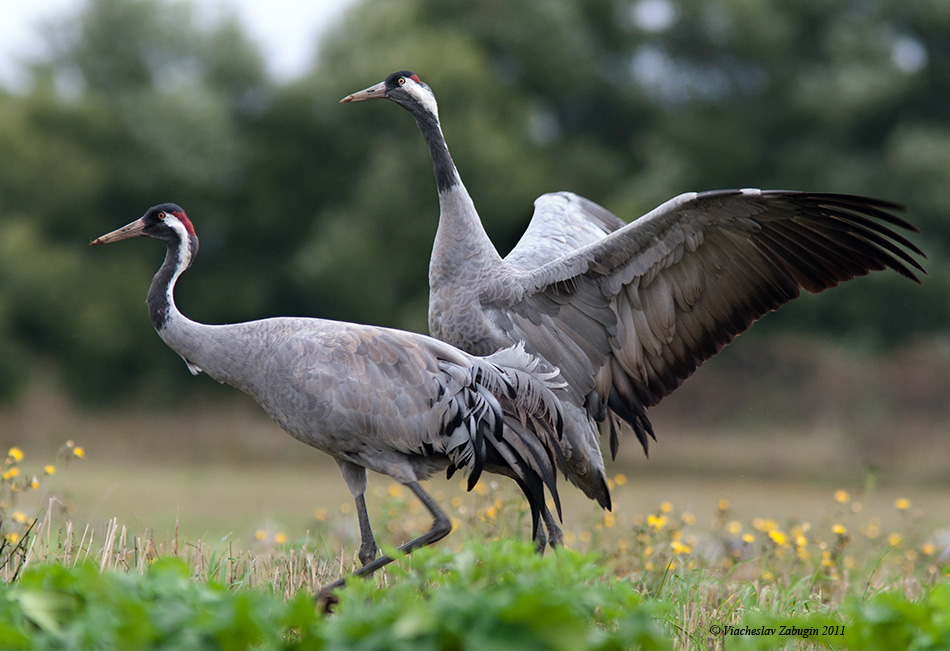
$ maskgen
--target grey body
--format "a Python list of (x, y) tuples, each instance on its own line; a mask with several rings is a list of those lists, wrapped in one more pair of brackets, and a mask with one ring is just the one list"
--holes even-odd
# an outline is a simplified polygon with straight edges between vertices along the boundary
[(413, 114), (432, 156), (441, 212), (430, 264), (430, 334), (474, 354), (486, 354), (518, 341), (559, 369), (568, 386), (560, 393), (565, 405), (565, 433), (562, 443), (571, 481), (605, 503), (602, 460), (596, 438), (590, 441), (587, 420), (594, 419), (609, 432), (612, 455), (618, 450), (618, 427), (624, 422), (632, 426), (645, 451), (653, 431), (645, 412), (680, 385), (698, 366), (762, 316), (798, 296), (801, 290), (818, 292), (855, 277), (888, 267), (913, 280), (922, 268), (912, 255), (924, 254), (890, 226), (915, 230), (892, 212), (900, 207), (886, 201), (849, 195), (744, 189), (682, 194), (628, 224), (596, 204), (571, 193), (544, 194), (536, 201), (534, 215), (522, 239), (504, 259), (491, 243), (445, 144), (433, 91), (414, 74), (404, 70), (342, 101), (388, 98)]
[[(516, 371), (523, 385), (513, 406), (540, 408), (542, 399), (551, 399), (550, 391), (532, 374), (534, 359), (517, 350), (484, 359), (468, 355), (440, 341), (422, 335), (383, 328), (311, 318), (274, 318), (231, 325), (203, 325), (179, 316), (158, 332), (164, 341), (194, 368), (253, 397), (278, 425), (295, 438), (334, 457), (407, 483), (427, 479), (435, 472), (444, 470), (452, 457), (471, 458), (469, 432), (459, 431), (455, 438), (445, 432), (455, 398), (474, 387), (491, 389), (485, 394), (477, 392), (465, 399), (484, 400), (488, 394), (497, 399)], [(547, 405), (552, 419), (557, 410), (553, 402)], [(513, 412), (507, 415), (516, 418), (525, 416)]]

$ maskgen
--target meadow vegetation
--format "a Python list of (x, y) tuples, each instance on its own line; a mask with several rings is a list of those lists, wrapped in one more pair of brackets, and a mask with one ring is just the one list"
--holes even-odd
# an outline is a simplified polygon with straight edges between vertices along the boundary
[[(355, 567), (358, 538), (351, 500), (332, 461), (290, 439), (246, 401), (216, 402), (211, 392), (169, 411), (135, 409), (80, 410), (48, 381), (32, 387), (16, 409), (0, 410), (4, 442), (0, 498), (0, 647), (7, 648), (483, 648), (617, 649), (622, 648), (942, 648), (950, 644), (947, 603), (950, 598), (950, 534), (945, 519), (947, 362), (943, 347), (911, 348), (872, 358), (796, 339), (752, 340), (730, 347), (652, 413), (659, 436), (648, 461), (630, 444), (608, 465), (615, 509), (606, 514), (563, 483), (566, 548), (538, 558), (526, 543), (529, 517), (516, 490), (503, 480), (481, 482), (468, 494), (457, 481), (432, 480), (430, 489), (458, 527), (434, 549), (422, 550), (372, 578), (346, 587), (335, 615), (325, 618), (314, 611), (310, 594)], [(372, 478), (368, 500), (379, 543), (394, 546), (428, 527), (426, 512), (400, 485)]]
[[(711, 508), (700, 512), (666, 500), (653, 504), (620, 504), (611, 514), (593, 510), (576, 526), (566, 526), (566, 547), (539, 558), (524, 540), (530, 518), (516, 490), (500, 482), (480, 482), (473, 493), (439, 491), (457, 529), (438, 547), (419, 551), (371, 579), (348, 584), (333, 616), (317, 614), (310, 597), (319, 587), (354, 568), (356, 547), (349, 509), (316, 508), (305, 533), (260, 527), (247, 537), (191, 538), (175, 530), (133, 532), (118, 516), (99, 523), (78, 522), (56, 504), (63, 495), (46, 495), (47, 505), (32, 513), (21, 508), (31, 493), (42, 493), (45, 482), (79, 471), (88, 454), (83, 445), (69, 441), (51, 464), (32, 463), (23, 447), (10, 447), (3, 462), (0, 559), (0, 647), (6, 648), (367, 648), (389, 649), (510, 648), (591, 649), (652, 648), (848, 648), (852, 649), (943, 648), (950, 642), (950, 532), (933, 526), (934, 518), (906, 495), (881, 503), (872, 484), (858, 490), (827, 489), (818, 518), (774, 517), (767, 511), (752, 517), (738, 515), (727, 497), (718, 497)], [(381, 540), (397, 543), (427, 526), (427, 515), (400, 485), (376, 482), (371, 513)], [(633, 482), (623, 472), (609, 480), (617, 496)]]

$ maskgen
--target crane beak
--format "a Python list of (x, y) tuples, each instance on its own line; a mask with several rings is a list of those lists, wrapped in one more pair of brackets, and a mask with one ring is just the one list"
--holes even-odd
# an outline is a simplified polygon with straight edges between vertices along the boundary
[(368, 100), (374, 98), (386, 98), (386, 86), (384, 81), (365, 89), (349, 95), (340, 100), (340, 103), (344, 103)]
[(100, 245), (145, 235), (145, 225), (143, 219), (139, 219), (120, 228), (103, 235), (91, 241), (90, 246)]

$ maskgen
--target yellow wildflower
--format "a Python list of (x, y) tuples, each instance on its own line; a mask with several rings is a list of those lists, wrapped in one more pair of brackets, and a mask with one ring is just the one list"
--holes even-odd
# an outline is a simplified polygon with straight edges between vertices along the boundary
[(785, 534), (781, 531), (777, 529), (772, 529), (768, 531), (769, 537), (778, 545), (782, 546), (786, 545), (787, 541)]
[(592, 538), (592, 534), (589, 530), (584, 530), (580, 532), (579, 537), (580, 542), (587, 543), (591, 542)]
[(274, 537), (275, 544), (282, 545), (287, 542), (287, 537), (285, 533), (281, 532), (277, 532)]
[(903, 498), (898, 498), (895, 502), (895, 507), (899, 510), (904, 511), (910, 508), (911, 503), (909, 499), (901, 497)]
[(728, 499), (724, 498), (719, 498), (717, 505), (717, 510), (720, 512), (725, 512), (729, 507), (730, 503)]
[(774, 576), (772, 572), (768, 571), (764, 571), (760, 578), (764, 581), (770, 581), (774, 580)]
[(832, 527), (832, 532), (837, 535), (842, 536), (846, 534), (847, 530), (844, 525), (839, 523), (835, 523)]
[(19, 467), (13, 466), (6, 471), (3, 475), (3, 479), (7, 480), (15, 478), (19, 476), (20, 472)]
[(730, 521), (727, 525), (726, 529), (729, 534), (735, 536), (739, 534), (742, 530), (742, 524), (737, 521)]
[(672, 503), (668, 501), (664, 501), (660, 506), (660, 511), (666, 514), (670, 513), (673, 509)]
[(755, 537), (751, 532), (747, 532), (743, 534), (742, 539), (745, 543), (751, 544), (751, 543), (755, 542)]
[(806, 537), (801, 534), (795, 535), (795, 545), (800, 548), (807, 546), (808, 541)]
[(904, 537), (900, 534), (895, 532), (888, 535), (887, 540), (888, 544), (892, 546), (898, 546), (902, 541)]
[(14, 446), (9, 449), (8, 454), (8, 459), (12, 460), (13, 462), (18, 463), (23, 459), (24, 455), (22, 451), (19, 447)]
[(47, 475), (51, 475), (55, 474), (56, 470), (55, 466), (51, 465), (45, 465), (44, 470)]
[(843, 504), (847, 504), (850, 500), (850, 495), (846, 490), (840, 489), (835, 491), (834, 498), (838, 503)]
[(27, 518), (26, 514), (21, 511), (17, 510), (12, 515), (13, 520), (17, 523), (22, 524), (26, 522)]
[(267, 537), (267, 532), (263, 529), (257, 529), (255, 533), (255, 539), (259, 541), (264, 541)]
[(922, 544), (920, 549), (923, 554), (927, 556), (932, 556), (936, 551), (936, 546), (932, 543), (928, 542), (923, 544)]
[(696, 518), (694, 514), (690, 512), (684, 512), (681, 517), (683, 523), (688, 526), (695, 524)]
[(681, 554), (686, 554), (691, 553), (692, 549), (689, 545), (682, 542), (678, 540), (674, 540), (670, 542), (670, 546), (672, 549), (674, 554), (678, 555)]
[(84, 458), (85, 454), (84, 448), (80, 446), (76, 446), (73, 450), (73, 455), (78, 458)]
[(614, 483), (618, 486), (624, 486), (627, 482), (627, 478), (625, 474), (621, 473), (617, 473), (613, 479)]
[(313, 514), (315, 519), (319, 522), (323, 522), (327, 520), (329, 515), (327, 508), (320, 507), (320, 508), (315, 509)]
[(20, 537), (17, 532), (9, 532), (5, 537), (6, 541), (11, 544), (15, 544), (19, 541)]
[(399, 483), (391, 482), (388, 486), (388, 493), (391, 498), (398, 498), (402, 497), (402, 487)]
[(607, 512), (604, 516), (604, 520), (603, 524), (605, 528), (613, 528), (616, 523), (616, 517), (613, 513)]
[(649, 514), (647, 520), (647, 524), (656, 531), (660, 531), (664, 527), (667, 522), (667, 517), (664, 515), (659, 515)]

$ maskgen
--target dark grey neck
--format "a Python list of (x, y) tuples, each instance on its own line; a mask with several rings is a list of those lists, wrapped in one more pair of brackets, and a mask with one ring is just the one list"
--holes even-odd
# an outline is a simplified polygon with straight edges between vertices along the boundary
[(176, 239), (167, 242), (168, 248), (164, 262), (153, 278), (148, 293), (146, 301), (154, 328), (159, 332), (163, 329), (171, 315), (173, 307), (173, 293), (175, 284), (178, 277), (190, 264), (198, 245), (198, 239), (194, 236), (190, 236), (189, 249), (185, 250), (181, 241)]
[(443, 193), (460, 184), (460, 180), (456, 167), (445, 142), (437, 117), (428, 111), (420, 109), (411, 111), (428, 146), (433, 165), (438, 192)]

